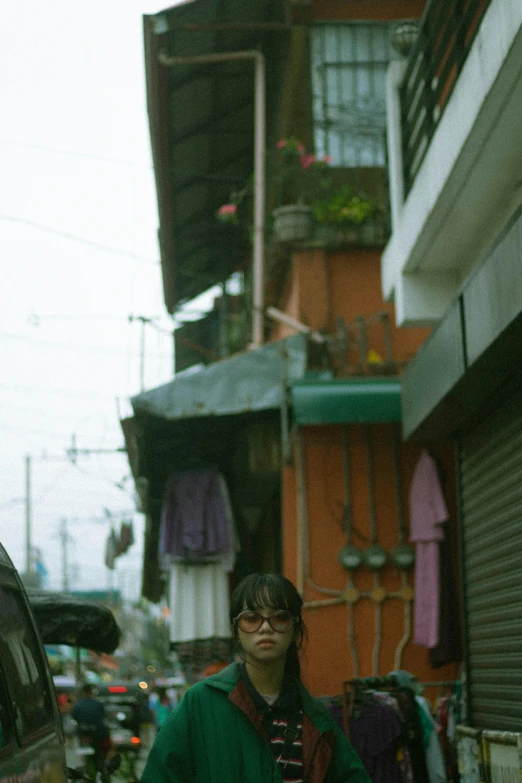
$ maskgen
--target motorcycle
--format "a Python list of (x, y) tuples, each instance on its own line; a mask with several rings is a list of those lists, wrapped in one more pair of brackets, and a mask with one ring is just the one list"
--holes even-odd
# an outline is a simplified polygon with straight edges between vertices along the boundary
[(141, 742), (139, 728), (133, 719), (133, 716), (121, 710), (117, 710), (113, 716), (109, 716), (108, 722), (110, 727), (112, 743), (115, 751), (121, 756), (121, 766), (119, 770), (120, 777), (129, 783), (138, 783), (138, 779), (137, 764), (141, 747)]
[(81, 758), (80, 779), (86, 779), (92, 781), (101, 781), (101, 783), (110, 783), (110, 775), (117, 770), (121, 763), (121, 757), (119, 753), (115, 753), (110, 759), (106, 759), (106, 752), (105, 741), (99, 739), (96, 735), (96, 727), (89, 724), (78, 723), (77, 728), (78, 746), (77, 751), (77, 755)]

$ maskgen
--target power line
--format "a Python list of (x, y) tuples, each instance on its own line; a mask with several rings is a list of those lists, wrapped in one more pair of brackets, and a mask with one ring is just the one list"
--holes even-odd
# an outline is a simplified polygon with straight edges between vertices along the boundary
[(40, 435), (43, 435), (57, 439), (62, 439), (65, 435), (65, 433), (60, 433), (54, 430), (53, 431), (36, 428), (28, 424), (27, 427), (14, 427), (4, 423), (0, 423), (0, 431), (6, 431), (16, 433), (24, 434), (28, 433)]
[(32, 326), (39, 326), (39, 322), (42, 320), (54, 320), (89, 321), (120, 321), (128, 319), (123, 315), (110, 315), (66, 314), (40, 314), (32, 312), (28, 319)]
[(55, 235), (96, 249), (105, 251), (114, 254), (132, 258), (136, 260), (147, 264), (151, 266), (159, 264), (159, 259), (153, 259), (125, 250), (105, 245), (61, 230), (46, 226), (30, 220), (9, 215), (0, 214), (0, 220), (14, 223), (24, 225), (37, 230)]
[(70, 396), (80, 396), (112, 398), (119, 397), (125, 397), (127, 395), (116, 392), (101, 392), (93, 390), (83, 389), (71, 389), (60, 387), (49, 388), (36, 385), (22, 385), (6, 383), (0, 380), (0, 391), (4, 390), (10, 390), (20, 392), (28, 392), (37, 391), (46, 394), (54, 394)]
[(152, 171), (152, 165), (148, 164), (138, 164), (132, 161), (119, 160), (114, 158), (109, 158), (91, 153), (87, 153), (51, 147), (6, 139), (0, 139), (0, 144), (20, 147), (25, 149), (29, 149), (80, 158), (102, 162), (144, 170)]
[[(45, 341), (21, 334), (5, 333), (0, 333), (0, 338), (2, 338), (34, 343), (43, 348), (54, 348), (62, 350), (73, 350), (71, 351), (82, 350), (89, 351), (100, 354), (119, 355), (128, 355), (128, 350), (119, 349), (101, 348), (101, 347), (85, 345), (75, 343), (71, 344), (58, 343), (53, 341)], [(156, 358), (160, 358), (171, 359), (170, 355), (158, 353), (151, 354)], [(141, 353), (131, 352), (132, 357), (140, 356)], [(170, 337), (172, 333), (168, 333)]]

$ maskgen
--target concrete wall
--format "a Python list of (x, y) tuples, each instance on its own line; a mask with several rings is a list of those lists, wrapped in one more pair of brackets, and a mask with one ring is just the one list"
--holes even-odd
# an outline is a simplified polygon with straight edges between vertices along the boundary
[[(378, 656), (375, 649), (376, 604), (368, 597), (361, 597), (354, 605), (355, 646), (359, 662), (359, 670), (354, 669), (348, 634), (350, 612), (347, 603), (304, 609), (309, 638), (303, 666), (305, 681), (315, 695), (333, 695), (341, 692), (342, 682), (357, 673), (361, 676), (371, 676), (377, 659), (379, 674), (385, 674), (399, 666), (413, 673), (422, 681), (455, 679), (457, 666), (449, 665), (435, 671), (428, 665), (428, 651), (408, 641), (400, 658), (396, 650), (404, 635), (405, 604), (400, 598), (387, 596), (380, 606), (382, 634)], [(392, 325), (392, 350), (394, 360), (406, 363), (414, 355), (429, 333), (427, 329), (396, 328), (392, 304), (382, 302), (380, 283), (380, 257), (378, 252), (354, 248), (330, 253), (317, 249), (295, 253), (285, 293), (279, 307), (313, 328), (334, 333), (337, 316), (343, 316), (349, 325), (359, 316), (369, 316), (382, 311), (389, 312)], [(310, 582), (328, 591), (344, 591), (349, 576), (338, 563), (337, 555), (346, 542), (343, 526), (344, 483), (343, 466), (343, 426), (333, 425), (302, 428), (309, 537), (309, 580), (305, 585), (305, 602), (332, 598), (329, 594), (313, 588)], [(392, 424), (372, 424), (371, 429), (374, 468), (377, 539), (388, 551), (398, 542), (398, 517), (394, 478)], [(348, 432), (353, 524), (368, 539), (370, 531), (370, 501), (363, 425), (349, 425)], [(297, 469), (299, 463), (294, 452), (293, 464), (284, 466), (282, 500), (284, 573), (297, 584), (300, 579), (299, 571)], [(400, 451), (403, 514), (408, 524), (408, 493), (411, 479), (422, 445), (401, 444)], [(452, 445), (432, 443), (431, 448), (440, 457), (447, 474), (446, 498), (451, 511), (451, 539), (455, 540), (454, 521), (456, 517)], [(388, 565), (380, 578), (386, 592), (396, 592), (405, 585), (399, 572)], [(368, 593), (376, 586), (376, 577), (366, 569), (354, 574), (354, 584), (360, 592)], [(369, 347), (384, 356), (383, 330), (376, 326), (369, 333)], [(275, 327), (272, 338), (276, 340), (292, 331), (281, 325)], [(369, 543), (355, 537), (354, 543), (364, 549)], [(359, 358), (356, 350), (349, 355), (355, 366)], [(413, 575), (411, 571), (405, 579), (413, 587)]]

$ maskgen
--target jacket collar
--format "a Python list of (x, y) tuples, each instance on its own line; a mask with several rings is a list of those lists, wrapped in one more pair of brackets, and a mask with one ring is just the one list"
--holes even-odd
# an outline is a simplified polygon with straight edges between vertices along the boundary
[[(299, 683), (299, 688), (302, 706), (304, 713), (308, 716), (319, 732), (323, 733), (332, 729), (333, 720), (325, 708), (312, 697), (303, 685)], [(240, 669), (238, 663), (233, 663), (220, 672), (211, 676), (205, 680), (205, 684), (209, 686), (223, 691), (228, 694), (232, 692), (237, 685), (240, 679)]]

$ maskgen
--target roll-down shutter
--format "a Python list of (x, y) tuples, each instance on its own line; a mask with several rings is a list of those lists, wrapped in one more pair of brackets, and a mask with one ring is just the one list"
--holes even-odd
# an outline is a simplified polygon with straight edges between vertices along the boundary
[(469, 685), (469, 714), (474, 727), (518, 731), (522, 731), (522, 393), (498, 403), (497, 409), (480, 420), (478, 426), (461, 437), (459, 446), (463, 558)]

